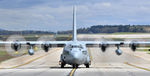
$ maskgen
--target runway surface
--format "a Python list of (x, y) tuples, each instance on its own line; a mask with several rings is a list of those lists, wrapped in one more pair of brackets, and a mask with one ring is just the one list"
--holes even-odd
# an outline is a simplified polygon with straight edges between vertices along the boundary
[(83, 65), (79, 66), (79, 68), (75, 69), (68, 65), (64, 68), (62, 69), (58, 63), (62, 49), (60, 48), (58, 49), (56, 49), (50, 50), (50, 53), (37, 59), (33, 59), (35, 60), (29, 62), (29, 63), (24, 64), (10, 69), (11, 68), (4, 69), (0, 69), (0, 76), (149, 76), (150, 74), (150, 61), (144, 59), (139, 56), (135, 56), (135, 53), (129, 51), (131, 51), (131, 50), (127, 48), (123, 49), (123, 53), (121, 56), (117, 56), (115, 53), (115, 49), (117, 48), (108, 48), (106, 52), (104, 53), (101, 52), (100, 48), (89, 48), (89, 51), (91, 51), (92, 64), (91, 64), (90, 68), (85, 68), (85, 66)]

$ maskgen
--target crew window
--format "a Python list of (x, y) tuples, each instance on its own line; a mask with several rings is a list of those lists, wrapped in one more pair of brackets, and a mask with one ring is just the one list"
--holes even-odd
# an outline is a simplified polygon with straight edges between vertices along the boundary
[(73, 45), (70, 47), (75, 48), (84, 48), (81, 46), (77, 45)]
[(64, 51), (64, 54), (67, 55), (69, 54), (69, 51)]
[(73, 45), (72, 48), (79, 48), (79, 46), (75, 45)]

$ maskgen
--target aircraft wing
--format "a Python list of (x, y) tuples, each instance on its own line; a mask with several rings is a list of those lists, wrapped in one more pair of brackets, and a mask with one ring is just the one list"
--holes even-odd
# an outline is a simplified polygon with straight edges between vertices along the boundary
[[(105, 44), (110, 45), (124, 45), (137, 44), (146, 45), (150, 45), (150, 40), (149, 42), (145, 41), (139, 41), (133, 42), (135, 41), (131, 42), (133, 41), (80, 41), (80, 42), (85, 44), (88, 45), (98, 45), (96, 44), (101, 45)], [(24, 45), (27, 44), (39, 45), (44, 44), (53, 44), (51, 45), (55, 44), (53, 45), (62, 44), (66, 44), (72, 41), (0, 41), (0, 44), (11, 44), (15, 43), (24, 44)]]
[(95, 45), (100, 44), (98, 45), (107, 44), (113, 45), (122, 43), (124, 41), (83, 41), (81, 42), (87, 45)]
[(126, 45), (124, 46), (131, 45), (139, 45), (144, 46), (142, 45), (149, 46), (150, 46), (150, 41), (83, 41), (81, 42), (87, 45), (87, 46), (98, 45), (102, 46), (103, 45)]
[(117, 55), (121, 55), (122, 53), (121, 49), (119, 48), (122, 46), (126, 47), (130, 47), (132, 51), (136, 51), (136, 48), (140, 46), (150, 46), (150, 41), (102, 41), (104, 42), (98, 41), (83, 41), (82, 44), (83, 42), (86, 46), (87, 47), (94, 47), (94, 45), (98, 45), (98, 47), (101, 47), (102, 52), (105, 52), (107, 48), (108, 47), (112, 46), (115, 47), (113, 46), (117, 47), (116, 52)]
[(71, 41), (0, 41), (0, 44), (18, 44), (27, 45), (25, 44), (34, 45), (40, 45), (45, 44), (58, 45), (64, 45), (68, 43), (69, 42)]

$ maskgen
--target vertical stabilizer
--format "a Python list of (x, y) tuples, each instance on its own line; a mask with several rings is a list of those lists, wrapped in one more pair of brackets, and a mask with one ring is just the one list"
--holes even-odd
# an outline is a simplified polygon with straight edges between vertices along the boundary
[(77, 41), (77, 35), (76, 22), (76, 8), (77, 7), (73, 6), (73, 38), (72, 36), (73, 40), (72, 38), (73, 41)]

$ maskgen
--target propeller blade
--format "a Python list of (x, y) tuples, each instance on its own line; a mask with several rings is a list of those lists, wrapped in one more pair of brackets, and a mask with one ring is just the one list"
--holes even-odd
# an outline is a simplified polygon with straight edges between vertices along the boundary
[(12, 35), (8, 37), (6, 41), (12, 41), (15, 43), (9, 44), (5, 44), (5, 48), (8, 54), (12, 56), (20, 56), (26, 53), (24, 52), (27, 51), (27, 49), (26, 51), (27, 47), (26, 45), (22, 45), (18, 43), (21, 41), (26, 41), (24, 37), (20, 35)]

